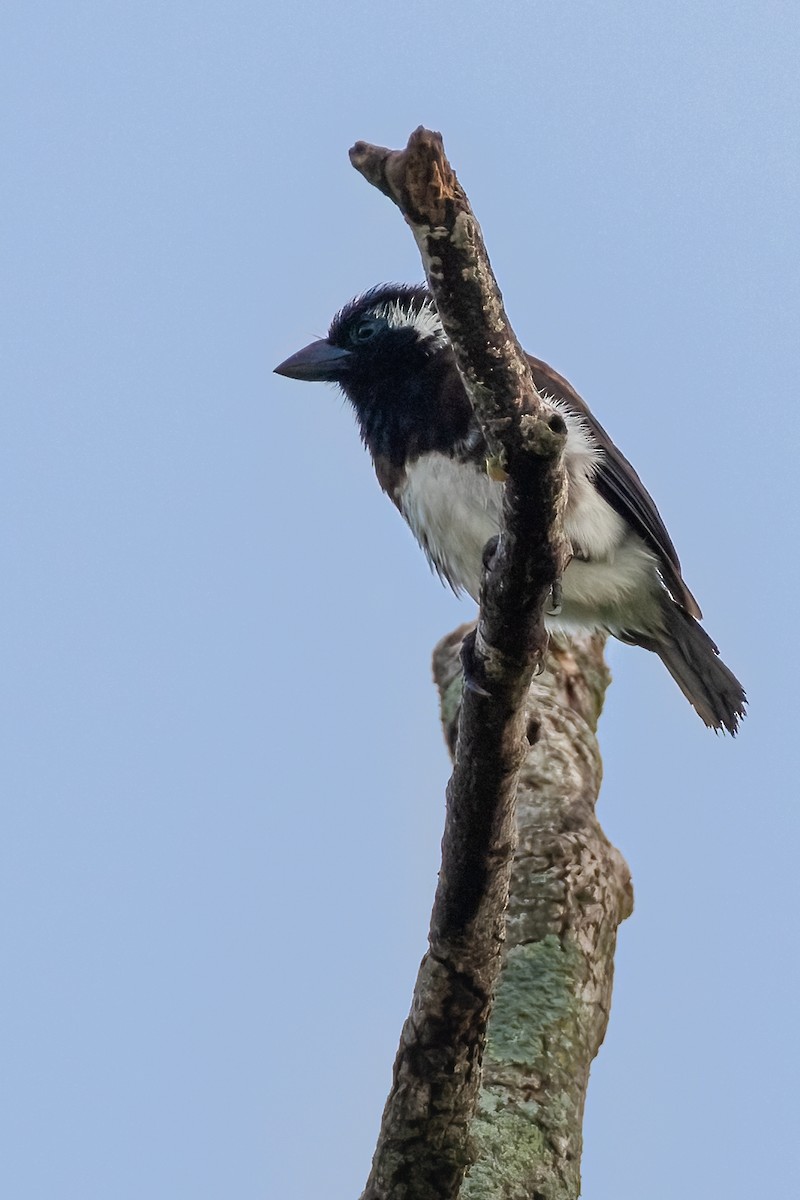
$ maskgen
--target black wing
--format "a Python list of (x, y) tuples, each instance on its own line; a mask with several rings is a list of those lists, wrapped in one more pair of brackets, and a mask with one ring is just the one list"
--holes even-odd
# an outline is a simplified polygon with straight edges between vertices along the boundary
[(566, 380), (545, 363), (528, 355), (535, 385), (541, 393), (562, 400), (585, 420), (603, 454), (595, 476), (597, 489), (610, 506), (634, 528), (658, 557), (661, 576), (669, 593), (690, 615), (699, 619), (702, 615), (699, 606), (683, 580), (678, 555), (655, 505), (635, 470), (614, 444), (607, 433), (594, 417), (586, 404)]

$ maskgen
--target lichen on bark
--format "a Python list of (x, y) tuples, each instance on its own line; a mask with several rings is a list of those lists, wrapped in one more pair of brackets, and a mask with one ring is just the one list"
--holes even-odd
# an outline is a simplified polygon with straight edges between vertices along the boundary
[[(502, 535), (487, 546), (477, 626), (448, 635), (433, 654), (444, 728), (455, 766), (448, 790), (442, 861), (428, 941), (395, 1063), (393, 1079), (363, 1200), (573, 1200), (578, 1195), (582, 1113), (590, 1064), (602, 1040), (608, 1018), (616, 927), (631, 909), (628, 869), (601, 832), (594, 813), (602, 768), (594, 734), (607, 680), (601, 637), (547, 642), (544, 607), (555, 599), (570, 553), (561, 525), (567, 489), (561, 459), (567, 427), (538, 392), (507, 316), (474, 213), (443, 150), (441, 136), (420, 127), (402, 152), (357, 142), (350, 154), (355, 168), (398, 205), (415, 236), (428, 282), (466, 390), (492, 456), (505, 478)], [(462, 688), (461, 661), (467, 662), (468, 688)]]
[[(504, 956), (489, 1023), (478, 1109), (470, 1129), (475, 1159), (458, 1195), (466, 1200), (574, 1200), (579, 1195), (583, 1111), (590, 1067), (605, 1034), (610, 1008), (616, 929), (633, 907), (628, 866), (604, 836), (594, 811), (603, 772), (595, 733), (609, 676), (603, 657), (603, 638), (584, 636), (570, 640), (553, 636), (545, 670), (533, 682), (528, 704), (530, 746), (521, 772), (517, 798), (518, 844), (512, 869)], [(458, 714), (452, 703), (459, 677), (458, 631), (443, 640), (434, 652), (434, 672), (443, 700), (443, 724), (448, 743)]]

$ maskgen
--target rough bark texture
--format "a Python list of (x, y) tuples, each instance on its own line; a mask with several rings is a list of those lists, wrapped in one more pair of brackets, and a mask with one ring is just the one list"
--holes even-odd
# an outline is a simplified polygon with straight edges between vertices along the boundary
[[(503, 536), (487, 549), (478, 625), (437, 652), (437, 677), (445, 699), (445, 726), (454, 754), (442, 848), (442, 865), (432, 914), (429, 941), (402, 1036), (370, 1176), (362, 1200), (456, 1200), (468, 1166), (480, 1156), (465, 1186), (471, 1195), (558, 1198), (577, 1195), (582, 1110), (588, 1066), (605, 1029), (612, 963), (594, 961), (594, 953), (609, 955), (625, 903), (617, 895), (624, 870), (591, 820), (600, 766), (590, 731), (602, 701), (574, 664), (559, 676), (568, 703), (558, 706), (542, 693), (542, 679), (530, 693), (534, 670), (543, 666), (547, 646), (544, 607), (558, 598), (560, 576), (569, 558), (560, 527), (564, 500), (563, 446), (566, 426), (537, 394), (524, 356), (508, 321), (474, 214), (445, 156), (440, 135), (419, 128), (403, 152), (358, 143), (351, 151), (353, 166), (397, 204), (415, 235), (432, 294), (493, 457), (487, 468), (505, 479)], [(516, 939), (506, 961), (487, 1079), (476, 1118), (487, 1025), (501, 964), (512, 861), (538, 881), (533, 893), (521, 887), (509, 910), (508, 927)], [(530, 800), (517, 859), (515, 798), (522, 768)], [(594, 682), (603, 676), (601, 650), (595, 649)], [(458, 654), (465, 665), (466, 688), (457, 677)], [(542, 746), (530, 757), (528, 739)]]
[[(517, 792), (518, 843), (513, 865), (503, 962), (490, 1019), (478, 1111), (471, 1128), (476, 1159), (459, 1195), (466, 1200), (572, 1200), (579, 1195), (583, 1110), (590, 1066), (603, 1039), (609, 1017), (617, 925), (632, 911), (632, 891), (627, 864), (603, 834), (594, 811), (603, 771), (595, 731), (609, 677), (600, 636), (551, 640), (545, 671), (533, 681), (527, 706), (529, 745)], [(464, 628), (446, 637), (434, 651), (434, 674), (440, 692), (444, 732), (450, 746), (454, 745), (461, 691), (460, 644)]]
[(362, 1200), (454, 1200), (473, 1155), (468, 1130), (476, 1108), (486, 1028), (499, 967), (515, 834), (515, 793), (524, 755), (525, 703), (534, 668), (542, 662), (547, 643), (542, 613), (567, 560), (561, 526), (565, 479), (560, 459), (566, 433), (562, 418), (548, 409), (536, 391), (526, 361), (506, 317), (477, 223), (447, 159), (439, 135), (418, 129), (402, 153), (360, 143), (350, 152), (355, 167), (397, 203), (415, 233), (429, 282), (473, 404), (506, 482), (503, 535), (487, 552), (478, 625), (463, 649), (469, 685), (462, 700), (453, 774), (448, 787), (441, 870), (432, 914), (428, 952), (421, 963), (410, 1014), (403, 1030), (372, 1168)]
[(534, 386), (524, 353), (509, 322), (478, 224), (465, 193), (445, 155), (441, 135), (420, 127), (411, 135), (406, 150), (395, 151), (358, 141), (349, 154), (355, 168), (399, 207), (418, 244), (426, 277), (474, 409), (500, 470), (515, 462), (522, 468), (529, 454), (551, 456), (563, 446), (564, 423), (545, 405)]

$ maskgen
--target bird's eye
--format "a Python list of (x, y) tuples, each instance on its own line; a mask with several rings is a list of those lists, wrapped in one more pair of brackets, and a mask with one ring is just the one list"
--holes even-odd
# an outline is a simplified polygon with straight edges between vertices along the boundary
[(358, 323), (353, 329), (351, 333), (351, 337), (352, 341), (358, 344), (362, 344), (373, 338), (378, 331), (380, 323), (373, 319), (366, 319)]

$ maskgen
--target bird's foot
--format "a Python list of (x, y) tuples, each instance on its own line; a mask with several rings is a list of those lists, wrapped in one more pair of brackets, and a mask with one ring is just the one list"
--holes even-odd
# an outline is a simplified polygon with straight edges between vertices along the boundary
[(550, 637), (549, 631), (545, 630), (544, 643), (541, 654), (538, 656), (534, 666), (533, 676), (538, 677), (544, 674), (547, 668)]
[(499, 535), (493, 535), (486, 543), (482, 552), (482, 566), (485, 571), (491, 571), (495, 556), (499, 546), (500, 539)]
[(551, 616), (557, 616), (561, 614), (563, 603), (563, 590), (561, 578), (555, 580), (551, 588), (548, 604), (545, 610), (546, 615)]
[(485, 698), (491, 698), (491, 694), (481, 683), (477, 677), (477, 665), (474, 650), (475, 646), (476, 630), (472, 630), (463, 640), (461, 648), (461, 657), (464, 685), (465, 689)]

